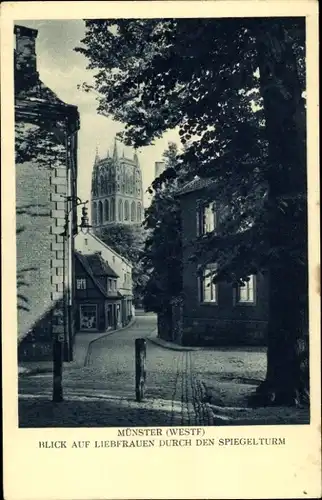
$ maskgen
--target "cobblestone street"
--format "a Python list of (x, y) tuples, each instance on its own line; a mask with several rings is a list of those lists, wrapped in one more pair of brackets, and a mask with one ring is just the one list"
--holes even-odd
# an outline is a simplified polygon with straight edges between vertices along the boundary
[(213, 425), (212, 412), (203, 399), (203, 390), (200, 382), (193, 374), (192, 352), (169, 350), (147, 341), (147, 383), (145, 399), (140, 403), (135, 402), (134, 377), (134, 338), (148, 336), (156, 328), (156, 319), (154, 315), (139, 316), (131, 327), (96, 340), (90, 346), (84, 367), (70, 367), (66, 363), (63, 377), (64, 401), (56, 404), (51, 402), (52, 380), (52, 372), (21, 376), (19, 382), (19, 412), (20, 426), (24, 427), (120, 426), (199, 425)]
[[(137, 316), (135, 323), (124, 329), (99, 338), (90, 343), (87, 353), (79, 362), (65, 364), (63, 376), (64, 401), (57, 403), (51, 402), (53, 377), (51, 365), (19, 376), (19, 427), (102, 427), (214, 425), (253, 425), (293, 423), (309, 423), (309, 411), (304, 408), (292, 408), (266, 407), (255, 409), (247, 407), (247, 398), (265, 376), (266, 356), (264, 349), (232, 348), (187, 349), (161, 342), (156, 338), (156, 317), (150, 313)], [(140, 337), (147, 337), (147, 376), (145, 398), (140, 404), (135, 399), (135, 364), (134, 341)]]

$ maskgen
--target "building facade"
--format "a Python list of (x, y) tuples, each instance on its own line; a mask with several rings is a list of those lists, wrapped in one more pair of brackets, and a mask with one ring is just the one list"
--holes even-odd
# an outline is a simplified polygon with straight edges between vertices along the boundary
[(134, 153), (133, 159), (126, 158), (124, 155), (120, 156), (116, 139), (112, 156), (108, 153), (105, 158), (101, 158), (96, 154), (92, 176), (91, 203), (91, 219), (93, 228), (99, 229), (110, 224), (139, 224), (144, 220), (142, 174), (137, 154)]
[(79, 232), (75, 238), (75, 246), (77, 251), (84, 256), (89, 255), (94, 253), (98, 253), (109, 267), (113, 270), (117, 276), (116, 281), (116, 291), (121, 295), (121, 305), (120, 320), (122, 325), (126, 325), (133, 316), (133, 307), (132, 309), (133, 300), (132, 264), (108, 246), (95, 235), (91, 232), (86, 234)]
[(214, 203), (204, 202), (208, 197), (206, 190), (209, 180), (195, 179), (183, 188), (179, 194), (182, 218), (183, 276), (183, 293), (181, 338), (176, 340), (188, 345), (256, 345), (265, 344), (268, 318), (268, 277), (261, 274), (249, 277), (249, 281), (243, 286), (236, 287), (224, 282), (213, 284), (212, 275), (215, 269), (215, 264), (210, 264), (202, 270), (202, 274), (198, 273), (198, 262), (190, 259), (193, 248), (193, 243), (198, 236), (215, 230), (219, 219), (219, 210)]
[(37, 71), (36, 48), (37, 30), (16, 25), (14, 30), (15, 36), (15, 84), (16, 216), (17, 279), (18, 336), (18, 360), (53, 359), (53, 340), (62, 342), (65, 360), (71, 360), (74, 331), (73, 292), (73, 236), (77, 230), (77, 215), (75, 199), (77, 194), (77, 137), (79, 126), (79, 116), (77, 107), (66, 104), (41, 82)]
[[(75, 252), (75, 276), (76, 288), (75, 292), (76, 312), (76, 320), (75, 322), (77, 331), (84, 332), (106, 331), (119, 328), (125, 324), (121, 314), (122, 297), (121, 293), (117, 290), (117, 280), (119, 277), (111, 267), (105, 262), (100, 253), (86, 254)], [(128, 322), (131, 319), (127, 318)]]

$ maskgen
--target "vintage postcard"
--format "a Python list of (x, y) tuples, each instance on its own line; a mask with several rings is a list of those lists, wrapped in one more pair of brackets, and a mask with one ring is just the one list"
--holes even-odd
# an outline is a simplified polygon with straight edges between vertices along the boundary
[(6, 500), (317, 498), (321, 497), (320, 324), (318, 62), (318, 10), (316, 1), (209, 1), (93, 2), (5, 2), (1, 17), (2, 101), (2, 226), (4, 482)]

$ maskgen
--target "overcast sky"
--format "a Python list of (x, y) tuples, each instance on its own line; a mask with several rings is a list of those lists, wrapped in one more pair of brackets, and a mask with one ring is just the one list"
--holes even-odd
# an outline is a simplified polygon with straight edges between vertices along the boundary
[[(109, 118), (98, 115), (96, 111), (96, 97), (77, 89), (77, 85), (85, 81), (90, 81), (92, 72), (86, 70), (87, 60), (82, 54), (77, 53), (72, 49), (79, 44), (85, 33), (85, 26), (82, 20), (23, 21), (16, 23), (39, 30), (36, 45), (38, 70), (42, 81), (49, 87), (64, 101), (69, 104), (77, 105), (80, 113), (81, 127), (79, 133), (78, 163), (79, 167), (78, 182), (78, 195), (83, 199), (89, 199), (91, 186), (91, 176), (96, 147), (97, 146), (100, 156), (105, 156), (108, 150), (112, 150), (115, 133), (123, 129), (121, 124)], [(139, 149), (139, 159), (143, 176), (143, 188), (146, 192), (154, 177), (154, 161), (160, 161), (169, 141), (179, 142), (179, 135), (174, 131), (169, 131), (162, 138), (155, 141), (155, 145)], [(125, 148), (125, 156), (133, 157), (133, 151), (129, 148)], [(149, 196), (145, 194), (145, 207), (149, 202)]]

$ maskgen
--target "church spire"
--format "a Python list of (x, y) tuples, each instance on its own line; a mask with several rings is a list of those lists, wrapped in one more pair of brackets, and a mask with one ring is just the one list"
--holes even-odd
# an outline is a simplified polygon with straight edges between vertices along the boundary
[(100, 159), (98, 153), (98, 148), (96, 145), (96, 150), (94, 164), (95, 166), (99, 161)]
[(113, 158), (113, 160), (118, 160), (117, 142), (117, 140), (115, 137), (114, 142)]
[(139, 165), (138, 155), (137, 154), (136, 150), (135, 150), (133, 159), (134, 159), (135, 164), (138, 165)]

